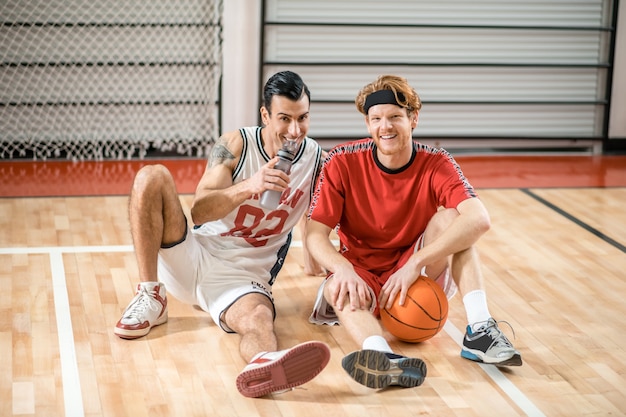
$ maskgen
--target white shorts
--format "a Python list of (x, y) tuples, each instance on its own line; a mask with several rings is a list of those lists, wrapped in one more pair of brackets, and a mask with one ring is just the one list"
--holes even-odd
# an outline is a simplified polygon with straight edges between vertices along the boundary
[(209, 252), (200, 242), (201, 238), (188, 229), (185, 238), (180, 242), (168, 247), (163, 247), (159, 250), (158, 259), (158, 271), (159, 281), (163, 283), (167, 291), (177, 299), (185, 303), (198, 306), (210, 314), (214, 322), (227, 332), (234, 332), (223, 322), (223, 314), (233, 303), (246, 294), (257, 293), (265, 295), (274, 304), (271, 287), (267, 282), (252, 279), (248, 271), (242, 270), (235, 263), (223, 261)]

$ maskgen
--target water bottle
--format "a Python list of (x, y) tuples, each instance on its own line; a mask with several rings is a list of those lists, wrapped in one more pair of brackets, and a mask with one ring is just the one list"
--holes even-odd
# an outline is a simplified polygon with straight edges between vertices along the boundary
[[(275, 164), (274, 169), (278, 169), (288, 174), (290, 173), (292, 163), (297, 151), (297, 142), (294, 140), (286, 140), (281, 148), (278, 152), (279, 161)], [(264, 191), (261, 197), (260, 204), (263, 207), (269, 209), (274, 209), (278, 207), (282, 195), (282, 191), (272, 190), (269, 189)]]

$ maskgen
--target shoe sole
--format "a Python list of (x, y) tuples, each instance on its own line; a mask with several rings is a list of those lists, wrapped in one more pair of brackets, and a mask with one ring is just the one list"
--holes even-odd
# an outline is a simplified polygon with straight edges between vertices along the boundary
[(148, 334), (153, 327), (166, 323), (168, 320), (168, 316), (167, 311), (158, 318), (156, 323), (147, 327), (139, 329), (128, 329), (122, 328), (115, 326), (114, 333), (121, 338), (130, 340), (139, 338), (144, 336)]
[(461, 357), (476, 362), (490, 365), (501, 366), (521, 366), (523, 362), (519, 353), (515, 353), (514, 355), (509, 358), (500, 361), (494, 360), (485, 360), (485, 355), (481, 352), (472, 351), (464, 348), (461, 352)]
[(237, 377), (236, 384), (239, 391), (243, 396), (254, 398), (264, 396), (273, 392), (287, 390), (301, 385), (311, 380), (323, 370), (330, 360), (330, 350), (326, 344), (314, 341), (300, 344), (293, 347), (281, 357), (263, 366), (243, 372)]
[(357, 382), (370, 388), (378, 389), (382, 389), (392, 385), (396, 385), (407, 388), (415, 387), (421, 385), (424, 381), (426, 376), (427, 370), (426, 364), (420, 359), (416, 358), (405, 358), (397, 360), (390, 360), (384, 352), (372, 350), (360, 350), (352, 353), (344, 357), (342, 361), (342, 366), (347, 373)]

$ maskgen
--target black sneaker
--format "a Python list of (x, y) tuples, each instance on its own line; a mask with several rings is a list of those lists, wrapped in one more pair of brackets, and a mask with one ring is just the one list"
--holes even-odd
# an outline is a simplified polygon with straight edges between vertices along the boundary
[(426, 376), (427, 370), (426, 365), (421, 359), (415, 358), (410, 358), (392, 353), (373, 350), (363, 350), (353, 352), (343, 358), (342, 362), (342, 366), (347, 373), (357, 382), (370, 388), (381, 389), (393, 385), (409, 388), (418, 386), (422, 384)]
[(504, 334), (498, 327), (497, 323), (492, 317), (476, 331), (472, 332), (472, 327), (468, 325), (463, 342), (463, 347), (461, 353), (462, 357), (473, 361), (501, 366), (522, 366), (521, 354), (513, 346)]

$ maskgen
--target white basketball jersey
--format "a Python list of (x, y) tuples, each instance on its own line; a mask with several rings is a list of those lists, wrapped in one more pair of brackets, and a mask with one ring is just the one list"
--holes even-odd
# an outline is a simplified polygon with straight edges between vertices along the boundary
[[(263, 208), (260, 204), (260, 195), (254, 195), (220, 220), (206, 223), (194, 229), (194, 233), (211, 255), (217, 258), (227, 267), (231, 266), (238, 276), (248, 276), (255, 281), (261, 281), (272, 284), (285, 258), (291, 239), (291, 230), (300, 220), (308, 209), (318, 173), (322, 162), (322, 149), (313, 139), (305, 138), (301, 144), (292, 164), (289, 185), (282, 195), (280, 205), (274, 210)], [(261, 127), (247, 127), (240, 130), (243, 141), (243, 151), (239, 162), (233, 173), (233, 183), (237, 183), (249, 178), (271, 159), (262, 147)]]

